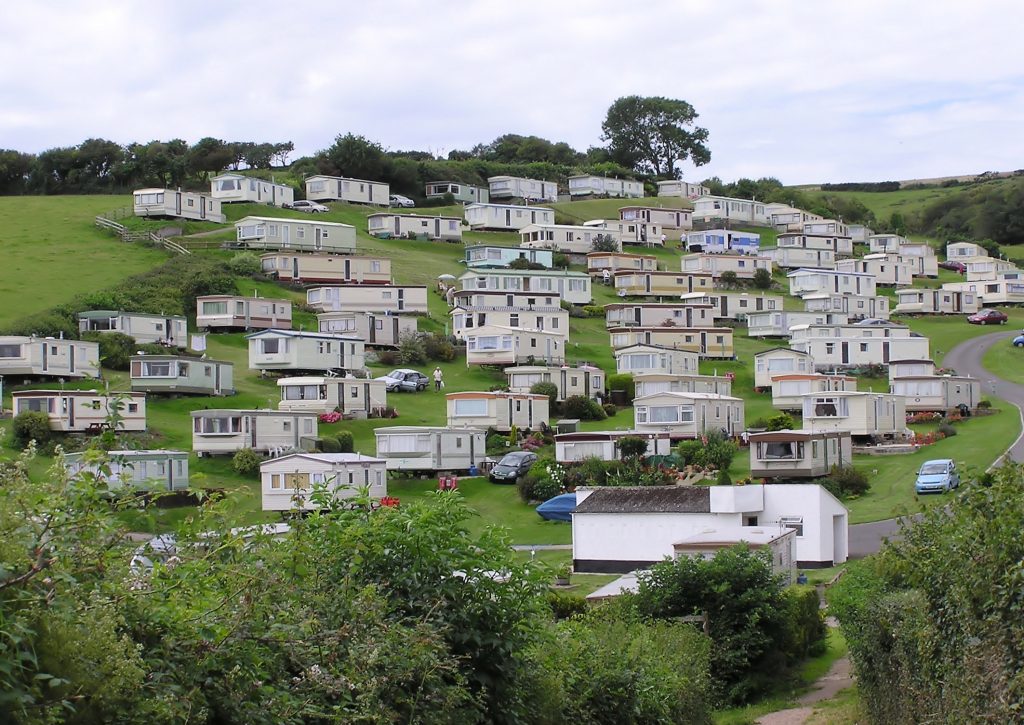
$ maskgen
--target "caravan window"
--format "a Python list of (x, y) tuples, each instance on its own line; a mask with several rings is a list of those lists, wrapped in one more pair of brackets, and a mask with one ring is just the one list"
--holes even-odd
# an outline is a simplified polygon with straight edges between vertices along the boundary
[(202, 306), (204, 316), (205, 315), (222, 315), (227, 314), (227, 301), (217, 301), (215, 302), (204, 302)]
[(759, 460), (799, 460), (803, 458), (803, 443), (795, 441), (782, 441), (778, 442), (759, 442), (757, 452)]
[(12, 358), (21, 356), (21, 344), (5, 344), (0, 346), (0, 358)]
[(458, 417), (478, 417), (487, 415), (487, 399), (455, 399), (453, 414)]
[(194, 432), (202, 434), (228, 434), (241, 432), (241, 416), (223, 416), (219, 417), (198, 417), (194, 419)]

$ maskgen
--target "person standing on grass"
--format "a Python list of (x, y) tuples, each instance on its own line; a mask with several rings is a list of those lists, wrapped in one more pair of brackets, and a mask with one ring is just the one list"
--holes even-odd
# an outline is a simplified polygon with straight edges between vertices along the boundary
[(435, 390), (440, 391), (443, 387), (443, 374), (439, 366), (434, 368), (433, 374), (433, 378), (435, 385)]

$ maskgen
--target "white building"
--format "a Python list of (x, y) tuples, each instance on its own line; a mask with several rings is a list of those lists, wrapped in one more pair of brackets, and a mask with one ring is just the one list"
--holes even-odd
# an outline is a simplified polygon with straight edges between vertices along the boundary
[(520, 430), (536, 430), (549, 420), (549, 396), (526, 393), (470, 391), (446, 394), (448, 428), (457, 428), (494, 429), (503, 432), (509, 432), (513, 426)]
[(474, 470), (486, 457), (486, 431), (482, 429), (417, 426), (391, 426), (375, 428), (376, 446), (376, 457), (385, 460), (387, 470), (415, 471), (424, 472)]
[(841, 271), (834, 269), (808, 269), (797, 269), (787, 274), (790, 295), (800, 297), (810, 294), (826, 293), (831, 294), (849, 294), (861, 296), (873, 296), (877, 294), (875, 277), (871, 274), (852, 271)]
[(468, 204), (464, 209), (464, 215), (467, 226), (474, 230), (517, 231), (531, 224), (554, 224), (555, 218), (554, 211), (544, 207), (483, 203)]
[(503, 306), (487, 306), (479, 307), (458, 305), (451, 310), (452, 334), (457, 338), (464, 338), (466, 334), (480, 328), (493, 326), (551, 332), (560, 336), (564, 342), (568, 338), (569, 324), (569, 313), (556, 302), (549, 307), (535, 305), (520, 307), (515, 305)]
[(223, 173), (211, 178), (211, 196), (223, 203), (246, 202), (267, 204), (273, 206), (279, 206), (292, 203), (294, 199), (294, 189), (290, 186), (236, 173)]
[(888, 297), (879, 295), (874, 296), (824, 292), (807, 294), (801, 296), (806, 312), (824, 312), (843, 313), (849, 315), (850, 321), (868, 318), (888, 319), (890, 315), (890, 305)]
[(365, 489), (370, 498), (378, 500), (387, 495), (387, 471), (383, 460), (356, 453), (293, 453), (263, 462), (260, 466), (262, 497), (262, 511), (310, 510), (319, 507), (311, 498), (314, 494), (329, 495), (331, 501), (336, 504), (356, 496)]
[(368, 232), (371, 236), (385, 238), (389, 237), (400, 238), (409, 237), (462, 242), (462, 219), (456, 217), (436, 216), (417, 214), (401, 214), (389, 212), (382, 212), (368, 216)]
[(977, 244), (969, 242), (951, 242), (947, 244), (946, 253), (947, 260), (965, 262), (969, 259), (988, 256), (988, 252), (984, 248)]
[(755, 354), (754, 359), (755, 369), (754, 384), (755, 390), (771, 390), (772, 380), (776, 375), (797, 374), (806, 374), (814, 371), (813, 360), (809, 354), (787, 348), (777, 347)]
[(276, 252), (261, 254), (261, 268), (265, 274), (279, 281), (297, 284), (322, 283), (347, 284), (377, 284), (386, 285), (391, 283), (391, 259), (384, 257)]
[(689, 273), (702, 273), (711, 274), (715, 280), (720, 280), (725, 272), (734, 273), (738, 279), (751, 280), (758, 270), (765, 270), (770, 274), (772, 270), (772, 260), (755, 256), (723, 254), (708, 254), (693, 254), (682, 257), (681, 262), (681, 271)]
[(896, 290), (897, 303), (894, 309), (895, 314), (973, 314), (980, 309), (980, 298), (976, 292), (950, 289), (943, 288), (939, 289), (909, 288)]
[(221, 223), (225, 222), (226, 218), (221, 209), (221, 201), (201, 193), (159, 188), (136, 189), (133, 193), (133, 214), (139, 217), (164, 217)]
[(338, 254), (353, 254), (356, 249), (356, 229), (351, 225), (341, 223), (320, 221), (312, 218), (286, 218), (247, 216), (235, 222), (237, 244), (248, 249), (265, 250), (283, 250), (303, 252), (320, 252)]
[(962, 405), (973, 411), (982, 398), (981, 382), (977, 379), (963, 376), (941, 375), (921, 375), (916, 376), (890, 377), (890, 387), (892, 394), (905, 397), (905, 405), (908, 412), (934, 411), (946, 414)]
[(388, 183), (323, 175), (315, 175), (307, 178), (305, 182), (305, 192), (306, 198), (317, 202), (330, 201), (342, 201), (351, 203), (368, 204), (383, 206), (389, 203), (390, 189)]
[(717, 320), (728, 319), (740, 322), (744, 321), (748, 315), (758, 312), (782, 310), (784, 306), (783, 296), (761, 293), (735, 292), (716, 290), (711, 292), (701, 293), (689, 293), (682, 295), (682, 302), (687, 305), (711, 305), (713, 317)]
[(680, 328), (672, 326), (662, 327), (642, 327), (630, 326), (608, 329), (613, 350), (625, 348), (640, 344), (664, 347), (671, 347), (698, 352), (701, 358), (716, 359), (735, 359), (734, 336), (733, 328), (725, 327), (695, 328)]
[(151, 449), (147, 450), (114, 450), (107, 452), (101, 463), (91, 458), (89, 454), (81, 452), (65, 453), (63, 461), (66, 470), (71, 477), (88, 473), (97, 481), (105, 483), (110, 490), (128, 487), (144, 490), (158, 490), (173, 491), (189, 489), (189, 453), (184, 451)]
[(676, 326), (683, 328), (713, 327), (715, 319), (715, 308), (709, 304), (665, 303), (636, 303), (616, 303), (604, 305), (606, 328), (635, 326), (640, 327), (659, 327)]
[(455, 201), (466, 204), (473, 203), (487, 203), (489, 199), (489, 190), (484, 188), (452, 181), (434, 181), (426, 184), (425, 195), (428, 200), (436, 200), (450, 193)]
[(705, 221), (718, 220), (726, 220), (736, 223), (744, 223), (758, 225), (768, 225), (768, 219), (764, 203), (752, 200), (709, 195), (705, 195), (694, 199), (693, 219)]
[(706, 196), (710, 194), (710, 189), (702, 185), (679, 180), (667, 180), (657, 182), (657, 195), (660, 197), (679, 197), (689, 199), (695, 199), (702, 196)]
[(783, 269), (818, 268), (834, 268), (836, 260), (835, 252), (829, 249), (809, 249), (797, 247), (770, 247), (772, 248), (761, 248), (760, 255), (770, 260), (777, 266)]
[(594, 244), (600, 240), (607, 240), (614, 244), (616, 251), (622, 251), (622, 244), (617, 232), (589, 226), (581, 226), (552, 224), (548, 225), (530, 224), (520, 230), (521, 247), (525, 249), (550, 249), (567, 254), (576, 255), (586, 255), (594, 251)]
[(577, 506), (573, 513), (573, 567), (577, 572), (620, 573), (646, 567), (675, 555), (675, 544), (708, 529), (747, 527), (796, 530), (796, 565), (802, 568), (830, 567), (846, 561), (848, 549), (848, 510), (821, 486), (813, 484), (774, 484), (735, 486), (607, 487), (577, 490)]
[(847, 324), (850, 316), (844, 313), (821, 312), (775, 311), (749, 313), (746, 317), (749, 337), (775, 337), (788, 338), (792, 327), (799, 325), (820, 325)]
[(647, 442), (646, 456), (666, 456), (672, 453), (672, 440), (667, 432), (654, 433), (625, 430), (614, 431), (591, 431), (560, 434), (555, 436), (555, 458), (558, 463), (577, 463), (592, 458), (608, 461), (622, 460), (618, 444), (624, 438), (641, 438)]
[(651, 223), (659, 225), (664, 230), (687, 230), (692, 228), (692, 209), (682, 209), (659, 207), (627, 206), (619, 208), (619, 219), (626, 222)]
[(366, 312), (326, 312), (317, 315), (319, 332), (363, 339), (365, 346), (380, 347), (397, 347), (401, 338), (405, 335), (414, 334), (418, 331), (417, 316)]
[(601, 369), (587, 364), (581, 364), (572, 368), (567, 365), (557, 366), (535, 365), (511, 366), (504, 369), (510, 393), (528, 393), (536, 383), (547, 382), (555, 384), (558, 390), (556, 401), (563, 401), (568, 397), (580, 395), (595, 398), (603, 396), (605, 388), (605, 375)]
[(137, 432), (146, 430), (146, 397), (144, 393), (124, 392), (99, 393), (95, 390), (22, 390), (12, 392), (12, 408), (15, 415), (25, 412), (42, 412), (48, 414), (49, 426), (52, 431), (68, 433), (101, 432), (106, 429), (115, 414), (119, 417), (117, 431)]
[(866, 255), (859, 259), (846, 259), (836, 262), (835, 269), (839, 272), (857, 272), (874, 276), (877, 285), (902, 287), (912, 284), (915, 266), (902, 258), (899, 254), (878, 253)]
[(365, 342), (360, 338), (315, 332), (269, 329), (247, 335), (249, 354), (249, 369), (264, 371), (349, 371), (362, 370), (365, 366)]
[(17, 375), (50, 377), (95, 378), (100, 375), (99, 346), (97, 342), (74, 340), (60, 338), (27, 336), (0, 336), (0, 376), (13, 376)]
[(803, 396), (802, 417), (804, 429), (816, 432), (827, 431), (848, 432), (851, 436), (875, 439), (892, 438), (903, 434), (906, 429), (906, 406), (904, 397), (892, 394), (860, 391), (812, 393)]
[(618, 349), (613, 351), (617, 373), (641, 374), (650, 373), (683, 374), (697, 374), (699, 355), (693, 351), (646, 344), (638, 344)]
[(92, 310), (78, 314), (79, 332), (116, 332), (132, 337), (138, 344), (162, 344), (174, 347), (186, 347), (188, 343), (187, 322), (185, 316), (171, 315), (160, 315), (110, 310)]
[(488, 178), (490, 199), (522, 199), (532, 202), (556, 202), (558, 198), (558, 187), (556, 182), (513, 176), (500, 175)]
[(197, 314), (195, 319), (199, 330), (214, 329), (290, 329), (292, 321), (292, 304), (290, 300), (258, 297), (248, 297), (236, 295), (209, 295), (196, 297)]
[(282, 411), (290, 411), (320, 413), (339, 412), (346, 418), (362, 419), (381, 414), (387, 406), (386, 382), (382, 380), (348, 377), (309, 376), (280, 378), (277, 382), (281, 397), (277, 408)]
[(782, 430), (750, 434), (749, 442), (751, 477), (773, 479), (817, 478), (829, 475), (833, 467), (848, 467), (852, 461), (852, 438), (847, 431), (835, 431)]
[(306, 296), (308, 305), (321, 312), (362, 312), (382, 314), (424, 314), (428, 313), (427, 290), (426, 286), (362, 284), (349, 284), (336, 286), (320, 286), (307, 289)]
[[(570, 197), (590, 197), (599, 196), (627, 198), (642, 198), (644, 194), (643, 183), (639, 181), (606, 177), (594, 175), (578, 175), (568, 177), (568, 184)], [(557, 191), (556, 198), (551, 201), (557, 201)]]
[(466, 365), (513, 365), (523, 363), (527, 364), (560, 365), (565, 361), (565, 350), (568, 334), (567, 330), (542, 330), (523, 327), (514, 327), (495, 325), (487, 325), (464, 330), (462, 336), (466, 343)]
[(658, 258), (653, 255), (634, 254), (621, 252), (592, 252), (586, 255), (588, 275), (601, 277), (606, 270), (611, 274), (621, 271), (656, 271), (658, 266)]
[(637, 397), (633, 399), (634, 417), (634, 429), (646, 432), (668, 432), (673, 439), (696, 438), (710, 432), (720, 432), (727, 436), (739, 435), (745, 428), (744, 417), (744, 402), (741, 398), (708, 393), (660, 392)]
[(591, 303), (591, 279), (586, 273), (560, 270), (470, 269), (463, 273), (458, 279), (459, 288), (465, 291), (469, 290), (495, 292), (529, 292), (541, 295), (557, 295), (568, 302), (585, 305)]
[(318, 431), (318, 419), (316, 414), (274, 410), (232, 409), (216, 409), (191, 410), (192, 426), (192, 449), (198, 456), (224, 454), (231, 454), (246, 447), (262, 453), (276, 453), (295, 450), (312, 450)]
[(856, 378), (843, 375), (812, 373), (798, 373), (773, 376), (771, 384), (772, 400), (772, 406), (778, 410), (785, 411), (801, 411), (803, 406), (803, 396), (810, 393), (855, 391), (857, 387)]
[(712, 393), (725, 396), (732, 396), (732, 378), (717, 375), (683, 374), (647, 373), (632, 375), (635, 386), (635, 396), (639, 397), (662, 392), (701, 393)]
[(759, 255), (760, 245), (760, 234), (753, 232), (738, 230), (714, 229), (688, 232), (682, 242), (685, 250), (696, 253), (715, 254), (724, 254), (728, 253), (751, 256)]
[(525, 249), (521, 247), (510, 247), (495, 245), (473, 245), (465, 247), (465, 257), (463, 261), (467, 268), (508, 268), (511, 262), (521, 259), (534, 264), (538, 264), (545, 268), (552, 268), (553, 262), (554, 250), (540, 249)]

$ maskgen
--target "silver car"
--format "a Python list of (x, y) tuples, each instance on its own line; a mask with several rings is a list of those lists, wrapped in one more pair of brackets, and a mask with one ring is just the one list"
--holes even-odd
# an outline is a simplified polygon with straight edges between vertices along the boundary
[(307, 200), (299, 200), (291, 203), (287, 203), (283, 204), (283, 208), (295, 210), (310, 213), (325, 213), (331, 211), (328, 207), (319, 203)]

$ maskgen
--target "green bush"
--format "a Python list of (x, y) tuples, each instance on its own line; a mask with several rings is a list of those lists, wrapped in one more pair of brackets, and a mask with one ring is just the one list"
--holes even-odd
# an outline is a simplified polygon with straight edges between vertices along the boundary
[(119, 332), (101, 332), (93, 331), (82, 334), (83, 339), (97, 342), (99, 347), (99, 358), (103, 367), (115, 370), (126, 371), (130, 369), (130, 358), (136, 353), (137, 345), (134, 338)]
[(426, 346), (423, 341), (422, 336), (417, 333), (405, 333), (400, 337), (397, 352), (397, 363), (404, 365), (419, 365), (424, 364), (427, 360)]
[(529, 392), (533, 394), (548, 396), (550, 405), (553, 410), (557, 402), (558, 392), (558, 387), (555, 383), (547, 381), (542, 381), (532, 385)]
[(337, 438), (328, 436), (317, 439), (316, 444), (318, 450), (327, 453), (338, 453), (342, 452), (340, 440)]
[(456, 355), (456, 351), (454, 346), (447, 336), (436, 332), (431, 334), (422, 336), (425, 357), (430, 361), (445, 362), (449, 362), (455, 359)]
[(615, 416), (618, 412), (618, 408), (615, 404), (607, 403), (601, 406), (607, 417)]
[(870, 482), (867, 475), (862, 471), (851, 466), (833, 466), (828, 476), (822, 484), (828, 490), (839, 498), (864, 495), (870, 488)]
[(787, 652), (790, 664), (795, 663), (812, 656), (818, 656), (824, 652), (827, 630), (816, 589), (807, 587), (791, 587), (785, 590), (785, 604), (787, 611), (788, 635)]
[(614, 374), (607, 377), (607, 383), (609, 391), (622, 390), (626, 391), (626, 397), (630, 402), (636, 397), (636, 389), (635, 382), (632, 376), (628, 374)]
[(336, 437), (339, 447), (339, 452), (346, 453), (354, 452), (354, 437), (352, 432), (348, 430), (342, 430), (337, 433)]
[(508, 265), (508, 269), (527, 270), (541, 270), (547, 268), (542, 264), (531, 261), (523, 257), (512, 260)]
[(620, 455), (623, 460), (638, 459), (646, 456), (648, 445), (647, 440), (639, 436), (624, 436), (618, 442), (618, 446)]
[(611, 235), (605, 234), (597, 234), (594, 238), (592, 244), (592, 252), (614, 252), (619, 251), (620, 245)]
[(794, 418), (790, 415), (786, 413), (782, 413), (769, 417), (765, 426), (768, 431), (793, 430), (795, 423)]
[(601, 406), (594, 400), (586, 396), (580, 395), (575, 395), (565, 399), (562, 404), (562, 415), (568, 418), (576, 418), (582, 420), (604, 420), (607, 416)]
[(957, 432), (953, 425), (947, 420), (943, 419), (939, 424), (935, 432), (942, 434), (945, 437), (951, 437), (957, 435)]
[(586, 613), (589, 607), (585, 598), (579, 595), (567, 592), (549, 591), (547, 597), (547, 601), (555, 618), (560, 620), (582, 615)]
[(236, 253), (227, 263), (228, 269), (235, 275), (247, 277), (255, 277), (261, 275), (262, 269), (261, 262), (259, 257), (253, 253), (245, 251)]
[(719, 470), (719, 473), (716, 480), (716, 485), (723, 485), (728, 486), (733, 484), (732, 478), (729, 474), (728, 469), (724, 468)]
[(33, 439), (39, 448), (44, 447), (54, 436), (49, 425), (49, 416), (46, 412), (26, 411), (15, 415), (12, 424), (12, 437), (14, 446), (21, 449), (26, 448)]
[(517, 481), (517, 490), (523, 502), (545, 501), (562, 493), (565, 473), (565, 469), (550, 456), (545, 456), (540, 458), (533, 464), (528, 472)]
[(604, 307), (599, 305), (584, 305), (582, 308), (587, 317), (603, 319), (606, 315)]
[(771, 289), (773, 282), (771, 273), (767, 269), (761, 268), (755, 271), (752, 280), (752, 284), (755, 288), (764, 290)]
[(244, 448), (237, 451), (234, 455), (232, 461), (232, 468), (239, 474), (245, 476), (254, 476), (258, 474), (260, 465), (264, 459), (257, 452), (250, 448)]
[(985, 409), (992, 409), (992, 402), (989, 400), (982, 400), (976, 406), (978, 410)]
[(689, 440), (680, 443), (676, 451), (685, 464), (720, 470), (728, 470), (738, 450), (738, 446), (718, 432), (705, 433), (704, 439)]

